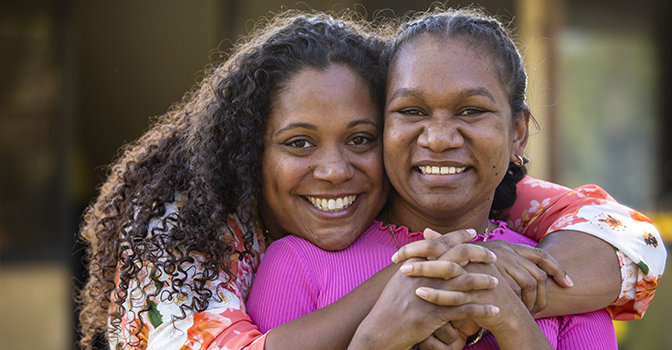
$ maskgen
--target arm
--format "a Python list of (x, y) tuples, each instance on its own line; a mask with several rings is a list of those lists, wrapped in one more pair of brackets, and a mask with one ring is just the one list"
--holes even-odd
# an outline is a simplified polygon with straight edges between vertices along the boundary
[(545, 251), (552, 256), (562, 265), (574, 282), (574, 286), (570, 288), (561, 287), (552, 281), (548, 282), (548, 306), (539, 313), (538, 317), (545, 317), (580, 313), (592, 311), (606, 307), (612, 304), (618, 297), (621, 285), (620, 271), (617, 257), (613, 247), (609, 244), (593, 236), (577, 231), (564, 231), (548, 234), (537, 247)]
[[(552, 293), (551, 302), (562, 299), (564, 293), (600, 295), (587, 304), (575, 306), (570, 304), (550, 305), (550, 312), (562, 314), (580, 311), (588, 311), (608, 306), (613, 318), (623, 320), (641, 318), (653, 297), (658, 281), (662, 275), (665, 266), (666, 252), (658, 231), (644, 215), (617, 203), (598, 186), (588, 185), (572, 190), (550, 183), (526, 177), (519, 183), (517, 200), (510, 212), (510, 227), (515, 228), (530, 237), (541, 241), (539, 247), (549, 252), (563, 264), (569, 266), (587, 257), (574, 249), (562, 249), (562, 247), (578, 247), (577, 240), (587, 248), (595, 258), (590, 259), (589, 265), (573, 265), (568, 273), (578, 281), (577, 288), (561, 289), (551, 283), (548, 290)], [(582, 266), (592, 266), (588, 270)]]
[(287, 323), (281, 325), (268, 332), (265, 349), (269, 350), (280, 349), (295, 349), (299, 347), (310, 349), (346, 349), (361, 321), (365, 318), (377, 300), (387, 283), (398, 269), (398, 265), (390, 265), (378, 273), (336, 302), (309, 314)]
[(269, 246), (257, 271), (246, 305), (248, 314), (262, 333), (314, 311), (318, 308), (317, 300), (321, 294), (312, 267), (305, 259), (293, 242), (300, 239), (291, 235), (274, 242)]

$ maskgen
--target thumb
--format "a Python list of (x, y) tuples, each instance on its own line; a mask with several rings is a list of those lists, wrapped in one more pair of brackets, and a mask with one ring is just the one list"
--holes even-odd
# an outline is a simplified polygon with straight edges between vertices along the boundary
[(423, 235), (425, 239), (435, 239), (442, 236), (441, 235), (441, 234), (429, 228), (427, 228), (423, 231)]

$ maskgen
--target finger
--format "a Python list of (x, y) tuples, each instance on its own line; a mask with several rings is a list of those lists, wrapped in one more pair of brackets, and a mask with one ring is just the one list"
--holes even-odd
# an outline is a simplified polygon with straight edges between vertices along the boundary
[(452, 232), (430, 240), (424, 240), (413, 242), (402, 247), (392, 257), (392, 262), (399, 263), (413, 257), (424, 258), (431, 260), (436, 259), (456, 245), (467, 242), (475, 237), (475, 231), (470, 229), (468, 230), (460, 230)]
[(536, 265), (528, 260), (521, 259), (514, 264), (515, 268), (506, 268), (506, 273), (513, 279), (520, 289), (520, 297), (523, 303), (529, 311), (533, 310), (537, 301), (537, 292), (539, 283), (545, 283), (546, 278), (545, 273)]
[[(420, 297), (421, 299), (439, 306), (458, 306), (473, 303), (479, 300), (479, 291), (485, 289), (483, 288), (476, 290), (462, 291), (438, 289), (425, 286), (416, 289), (416, 295)], [(491, 288), (484, 288), (486, 289), (493, 289)]]
[(573, 282), (561, 264), (549, 254), (543, 250), (538, 248), (524, 246), (520, 246), (513, 246), (514, 251), (523, 257), (531, 261), (540, 267), (549, 276), (553, 276), (553, 279), (560, 285), (564, 287), (573, 287)]
[[(466, 292), (474, 290), (486, 290), (493, 289), (498, 285), (499, 281), (497, 278), (488, 274), (474, 273), (462, 273), (455, 277), (447, 278), (439, 272), (435, 274), (433, 269), (427, 269), (419, 268), (414, 264), (414, 270), (408, 272), (408, 275), (415, 277), (421, 277), (440, 278), (446, 280), (446, 282), (438, 283), (437, 280), (429, 280), (427, 287), (441, 290), (452, 291)], [(431, 276), (427, 276), (427, 272), (431, 272)], [(430, 262), (425, 262), (420, 265), (424, 264)], [(459, 265), (455, 265), (460, 269)], [(414, 275), (417, 271), (418, 275)]]
[(438, 238), (442, 236), (440, 233), (429, 228), (426, 228), (423, 232), (424, 239), (428, 240), (429, 239), (434, 239)]
[(531, 311), (532, 314), (537, 314), (547, 307), (548, 303), (548, 284), (544, 282), (544, 283), (537, 283), (536, 301)]
[(434, 315), (440, 318), (447, 323), (454, 320), (476, 319), (480, 319), (492, 317), (496, 315), (500, 312), (499, 308), (493, 305), (487, 304), (481, 304), (471, 303), (469, 304), (452, 307), (439, 308), (434, 311)]
[(459, 336), (460, 336), (459, 332), (450, 322), (436, 329), (434, 333), (434, 337), (444, 344), (451, 344), (459, 340)]
[(459, 244), (443, 254), (438, 258), (441, 260), (452, 261), (464, 267), (468, 262), (486, 263), (494, 263), (496, 260), (496, 255), (488, 249), (480, 245), (470, 244)]
[(432, 335), (427, 338), (421, 342), (417, 344), (416, 348), (419, 350), (454, 350), (455, 348), (450, 344), (444, 343)]
[(451, 323), (453, 327), (457, 329), (459, 333), (462, 333), (462, 335), (465, 339), (468, 337), (478, 333), (481, 327), (472, 319), (465, 319), (467, 320), (453, 321)]
[(406, 275), (410, 276), (419, 277), (437, 278), (448, 279), (453, 278), (467, 272), (458, 264), (452, 261), (432, 260), (431, 261), (409, 262), (404, 263), (400, 268), (400, 271)]

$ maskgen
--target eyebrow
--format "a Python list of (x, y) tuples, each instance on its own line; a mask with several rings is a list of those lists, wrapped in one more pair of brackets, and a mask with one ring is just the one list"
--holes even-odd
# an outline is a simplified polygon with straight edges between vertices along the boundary
[(422, 94), (420, 90), (411, 88), (400, 88), (393, 93), (389, 101), (392, 101), (400, 97), (420, 97)]
[(359, 119), (349, 123), (347, 127), (349, 128), (353, 128), (359, 125), (366, 124), (372, 125), (372, 126), (376, 127), (380, 126), (378, 124), (370, 120), (366, 119)]
[(292, 123), (277, 132), (276, 134), (280, 134), (292, 129), (300, 128), (312, 130), (317, 130), (317, 128), (315, 125), (307, 123)]
[[(461, 98), (465, 98), (473, 96), (484, 96), (495, 102), (495, 98), (486, 88), (482, 87), (477, 88), (469, 89), (462, 90), (459, 94)], [(389, 101), (392, 101), (400, 97), (421, 97), (423, 94), (421, 90), (412, 88), (400, 88), (393, 93)]]
[(460, 96), (464, 98), (474, 96), (484, 96), (495, 102), (495, 98), (494, 97), (486, 88), (482, 87), (477, 87), (479, 88), (467, 89), (465, 90), (460, 93)]
[[(274, 134), (280, 134), (290, 130), (299, 128), (313, 130), (317, 130), (317, 127), (315, 125), (308, 123), (291, 123)], [(359, 125), (366, 124), (372, 125), (378, 128), (378, 124), (370, 120), (364, 119), (359, 119), (349, 123), (347, 126), (349, 128), (353, 128)]]

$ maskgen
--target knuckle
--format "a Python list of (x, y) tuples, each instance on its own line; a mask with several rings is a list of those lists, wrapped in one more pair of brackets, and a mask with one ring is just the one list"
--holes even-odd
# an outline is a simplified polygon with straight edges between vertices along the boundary
[(511, 287), (512, 291), (517, 295), (520, 296), (522, 290), (520, 286), (514, 283)]
[(539, 248), (533, 248), (533, 252), (538, 260), (547, 260), (549, 259), (549, 255), (543, 250)]
[(536, 290), (537, 288), (537, 278), (536, 280), (533, 276), (529, 276), (529, 277), (525, 279), (524, 284), (525, 284), (523, 288), (525, 291), (532, 290)]

